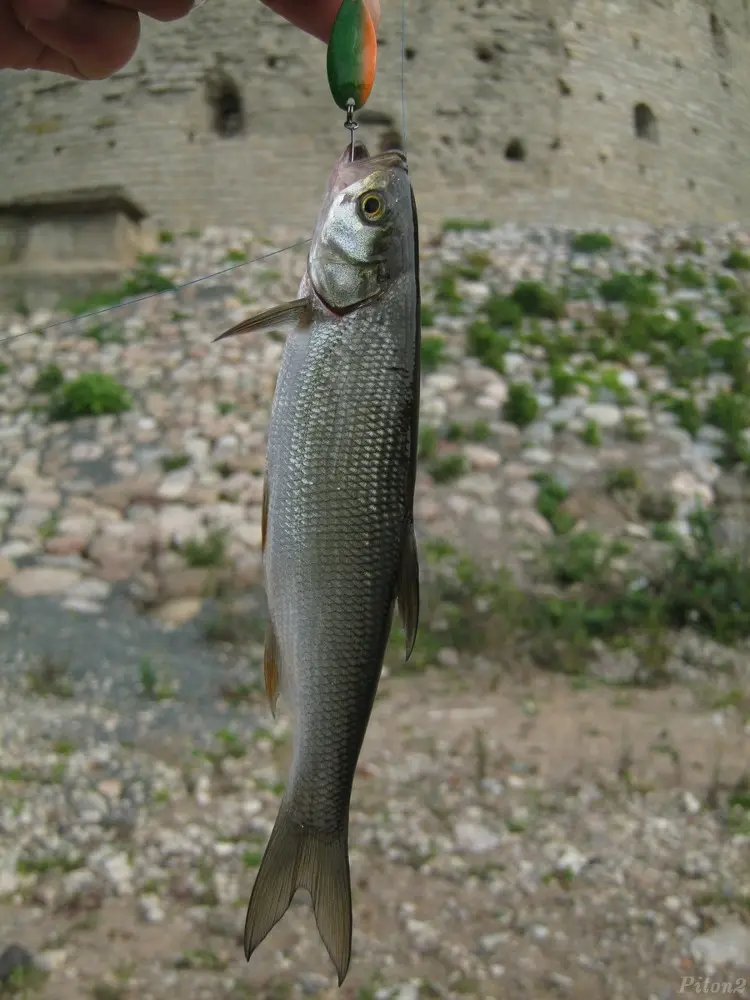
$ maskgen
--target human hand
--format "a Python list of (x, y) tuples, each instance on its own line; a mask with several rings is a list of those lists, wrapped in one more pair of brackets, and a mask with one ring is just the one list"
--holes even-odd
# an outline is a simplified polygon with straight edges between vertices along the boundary
[[(194, 6), (193, 0), (119, 0), (115, 3), (104, 0), (0, 0), (0, 68), (48, 70), (82, 79), (104, 79), (126, 65), (135, 53), (139, 40), (141, 14), (166, 23), (184, 17)], [(323, 40), (327, 39), (341, 0), (262, 0), (266, 5), (303, 30)], [(374, 20), (378, 22), (380, 9), (379, 0), (367, 0)]]

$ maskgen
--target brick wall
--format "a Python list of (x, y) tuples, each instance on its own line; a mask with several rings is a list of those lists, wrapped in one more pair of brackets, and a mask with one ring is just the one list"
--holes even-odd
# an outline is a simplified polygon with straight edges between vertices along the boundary
[[(750, 206), (750, 17), (746, 0), (532, 0), (408, 0), (408, 35), (406, 43), (407, 142), (421, 216), (430, 225), (452, 215), (508, 220), (596, 223), (631, 218), (652, 222), (722, 222), (747, 216)], [(332, 105), (325, 78), (325, 49), (250, 0), (211, 0), (180, 24), (148, 25), (135, 61), (111, 80), (83, 84), (46, 74), (0, 73), (0, 199), (91, 185), (123, 184), (163, 227), (177, 229), (243, 224), (262, 232), (277, 223), (307, 235), (335, 153), (347, 142), (340, 112)], [(379, 122), (359, 131), (373, 149), (401, 124), (400, 0), (384, 0), (378, 79), (366, 111)]]

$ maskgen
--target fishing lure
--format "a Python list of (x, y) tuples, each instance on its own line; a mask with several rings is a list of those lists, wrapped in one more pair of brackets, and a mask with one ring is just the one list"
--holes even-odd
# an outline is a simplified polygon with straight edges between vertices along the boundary
[(359, 124), (354, 119), (354, 112), (362, 108), (368, 99), (374, 83), (377, 65), (377, 40), (374, 23), (365, 0), (343, 0), (332, 28), (327, 49), (327, 74), (329, 87), (334, 101), (346, 114), (345, 127), (350, 131), (350, 161), (354, 160), (354, 133)]

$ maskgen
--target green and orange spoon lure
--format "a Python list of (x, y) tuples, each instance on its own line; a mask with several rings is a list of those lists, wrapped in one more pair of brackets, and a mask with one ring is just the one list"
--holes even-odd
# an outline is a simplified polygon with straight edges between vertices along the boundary
[(345, 127), (350, 131), (350, 158), (354, 159), (354, 132), (358, 125), (354, 118), (354, 112), (362, 108), (369, 98), (375, 79), (377, 60), (377, 38), (374, 23), (364, 0), (343, 0), (332, 28), (327, 49), (327, 72), (329, 87), (334, 101), (346, 114)]

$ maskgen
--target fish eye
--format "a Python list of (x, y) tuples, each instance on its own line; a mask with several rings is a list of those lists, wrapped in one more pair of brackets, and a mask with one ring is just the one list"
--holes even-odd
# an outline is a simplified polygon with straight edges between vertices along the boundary
[(380, 220), (383, 216), (385, 212), (385, 205), (383, 197), (377, 192), (370, 191), (361, 196), (359, 202), (359, 206), (360, 212), (364, 220), (368, 222), (375, 222)]

